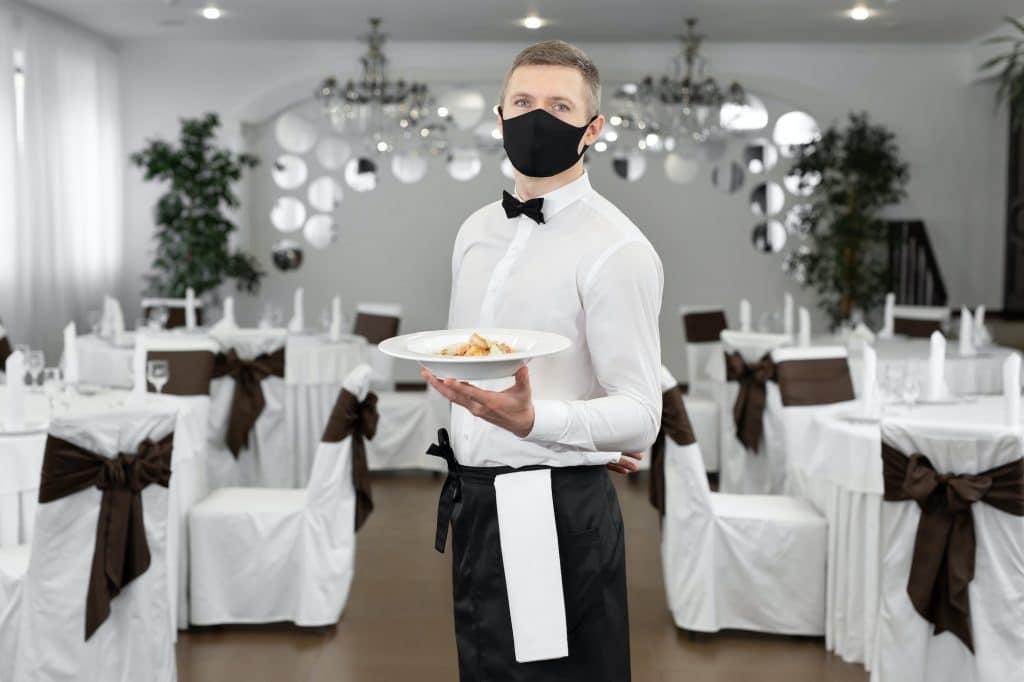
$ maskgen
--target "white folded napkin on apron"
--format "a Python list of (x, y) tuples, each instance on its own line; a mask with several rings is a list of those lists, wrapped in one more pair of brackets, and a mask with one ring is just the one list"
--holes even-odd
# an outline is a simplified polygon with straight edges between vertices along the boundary
[(554, 514), (550, 468), (497, 475), (494, 480), (500, 541), (509, 603), (516, 661), (521, 663), (568, 657), (567, 628), (558, 543)]

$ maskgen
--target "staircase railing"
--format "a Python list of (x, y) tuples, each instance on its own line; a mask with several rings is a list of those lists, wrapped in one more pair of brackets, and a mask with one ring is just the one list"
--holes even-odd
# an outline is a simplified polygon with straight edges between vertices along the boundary
[(917, 220), (889, 221), (889, 290), (895, 293), (897, 303), (912, 305), (945, 305), (947, 301), (947, 291), (923, 221)]

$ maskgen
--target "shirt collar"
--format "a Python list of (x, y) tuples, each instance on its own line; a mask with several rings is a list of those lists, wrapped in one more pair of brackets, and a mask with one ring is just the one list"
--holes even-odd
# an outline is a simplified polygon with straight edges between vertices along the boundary
[[(537, 198), (544, 198), (542, 210), (546, 222), (550, 221), (556, 213), (584, 196), (591, 188), (588, 174), (585, 169), (583, 174), (578, 178)], [(517, 200), (523, 201), (516, 190), (514, 194)]]

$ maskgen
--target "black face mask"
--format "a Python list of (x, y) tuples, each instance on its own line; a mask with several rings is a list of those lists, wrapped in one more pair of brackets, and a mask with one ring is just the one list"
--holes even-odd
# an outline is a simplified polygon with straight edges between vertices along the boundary
[(575, 127), (540, 108), (512, 118), (504, 118), (500, 107), (503, 124), (503, 145), (511, 163), (520, 173), (529, 177), (550, 177), (558, 174), (573, 166), (582, 156), (588, 146), (577, 152), (579, 143), (589, 125), (598, 117), (596, 113), (583, 127)]

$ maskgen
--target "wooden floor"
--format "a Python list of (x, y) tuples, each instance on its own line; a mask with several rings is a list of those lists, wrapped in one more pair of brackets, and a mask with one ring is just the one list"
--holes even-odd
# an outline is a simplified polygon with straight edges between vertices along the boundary
[[(441, 481), (428, 474), (390, 474), (374, 476), (375, 512), (358, 536), (357, 565), (352, 594), (340, 624), (326, 630), (305, 630), (286, 625), (204, 628), (181, 633), (177, 647), (178, 679), (182, 682), (241, 680), (248, 682), (453, 682), (458, 679), (451, 609), (450, 552), (440, 556), (433, 549), (436, 503)], [(861, 666), (847, 664), (826, 652), (822, 639), (767, 636), (733, 632), (699, 637), (693, 642), (675, 628), (666, 606), (658, 549), (659, 535), (657, 517), (646, 501), (646, 478), (628, 481), (616, 475), (626, 528), (631, 633), (632, 675), (634, 682), (729, 682), (754, 679), (763, 682), (864, 682), (869, 678)]]

